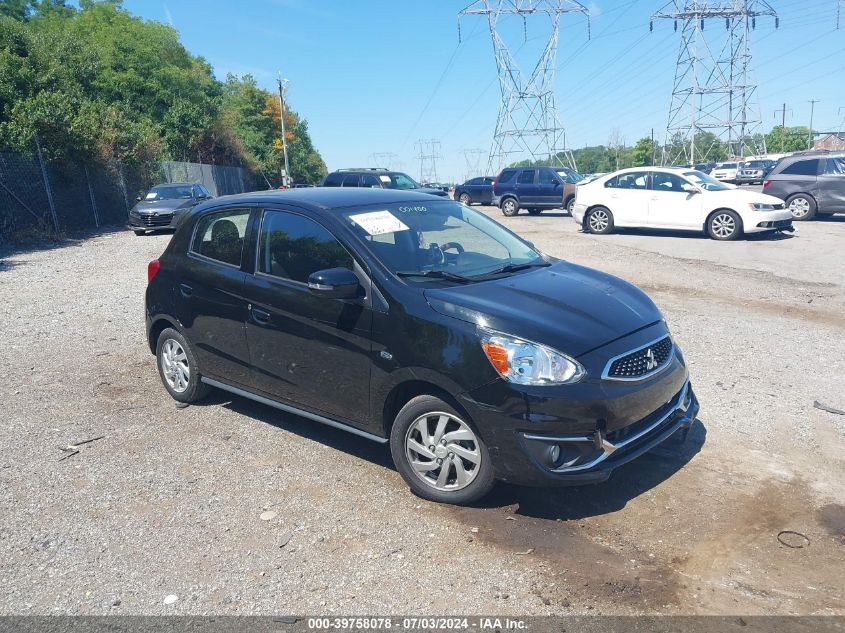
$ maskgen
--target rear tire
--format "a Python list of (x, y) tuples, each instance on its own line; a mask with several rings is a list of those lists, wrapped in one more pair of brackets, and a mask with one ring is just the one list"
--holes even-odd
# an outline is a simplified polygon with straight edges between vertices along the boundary
[(614, 222), (612, 212), (605, 207), (600, 206), (590, 210), (585, 219), (585, 227), (590, 233), (604, 235), (611, 233), (614, 228)]
[(736, 240), (743, 232), (743, 227), (741, 218), (732, 210), (722, 209), (711, 214), (707, 221), (707, 233), (712, 239), (720, 241), (729, 241)]
[(533, 216), (537, 216), (541, 214), (542, 213), (542, 209), (532, 208), (533, 209), (528, 209), (528, 213)]
[(786, 205), (792, 214), (794, 221), (803, 221), (810, 220), (816, 215), (817, 209), (817, 205), (814, 199), (810, 196), (806, 194), (797, 194), (789, 197), (786, 201)]
[(439, 398), (429, 395), (421, 395), (412, 399), (398, 413), (390, 433), (390, 447), (393, 460), (399, 472), (416, 495), (435, 502), (461, 505), (473, 503), (487, 494), (495, 483), (492, 464), (489, 452), (467, 416)]
[(520, 208), (519, 204), (516, 199), (509, 197), (504, 199), (501, 203), (501, 210), (503, 214), (507, 217), (512, 217), (517, 215)]
[(181, 333), (172, 328), (166, 328), (159, 335), (156, 348), (156, 354), (157, 364), (162, 382), (172, 398), (180, 403), (194, 403), (206, 397), (211, 392), (211, 386), (201, 382), (201, 377), (195, 355), (191, 346)]
[(570, 199), (566, 206), (566, 210), (570, 215), (571, 216), (572, 215), (575, 202), (575, 198), (571, 198), (573, 199)]

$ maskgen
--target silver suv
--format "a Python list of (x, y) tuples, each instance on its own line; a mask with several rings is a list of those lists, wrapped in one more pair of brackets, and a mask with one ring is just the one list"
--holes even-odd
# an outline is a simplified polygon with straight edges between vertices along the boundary
[(791, 212), (795, 220), (810, 220), (817, 215), (827, 215), (837, 213), (845, 213), (845, 152), (817, 152), (797, 154), (781, 159), (768, 176), (763, 186), (765, 193), (783, 199)]

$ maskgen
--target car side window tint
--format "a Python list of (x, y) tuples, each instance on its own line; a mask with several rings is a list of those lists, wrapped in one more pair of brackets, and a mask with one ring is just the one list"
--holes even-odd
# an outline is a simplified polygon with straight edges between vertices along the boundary
[(329, 231), (315, 221), (300, 215), (279, 211), (265, 210), (259, 236), (259, 254), (258, 271), (270, 275), (299, 282), (306, 283), (311, 274), (320, 270), (342, 267), (353, 268), (353, 259), (346, 250)]
[(516, 170), (512, 169), (506, 169), (501, 172), (499, 177), (498, 184), (504, 184), (509, 183), (514, 177)]
[(378, 178), (373, 175), (368, 174), (361, 177), (361, 186), (367, 188), (381, 188), (381, 184)]
[(687, 183), (683, 179), (675, 174), (663, 172), (652, 172), (652, 188), (656, 191), (677, 192), (684, 193), (683, 185)]
[(810, 160), (804, 160), (798, 161), (787, 166), (782, 170), (781, 174), (794, 175), (813, 176), (817, 175), (818, 167), (818, 159), (812, 159)]
[(606, 182), (605, 186), (610, 188), (633, 189), (648, 189), (648, 173), (644, 172), (632, 172), (618, 175)]
[(824, 173), (826, 175), (845, 176), (845, 157), (839, 157), (837, 158), (826, 158)]
[(556, 175), (550, 170), (541, 170), (539, 173), (539, 180), (538, 180), (540, 184), (554, 184), (558, 182)]
[(487, 184), (492, 185), (495, 179), (491, 177), (486, 177), (484, 178), (483, 179), (483, 184)]
[(339, 173), (330, 173), (325, 179), (322, 186), (329, 187), (337, 187), (341, 185), (343, 178), (343, 174)]
[(342, 187), (359, 187), (360, 176), (356, 174), (349, 174), (343, 177)]
[(523, 170), (518, 179), (519, 184), (533, 184), (535, 179), (535, 170)]
[(198, 221), (191, 247), (192, 252), (217, 261), (238, 267), (242, 266), (241, 262), (244, 239), (250, 213), (249, 209), (238, 209), (206, 214)]

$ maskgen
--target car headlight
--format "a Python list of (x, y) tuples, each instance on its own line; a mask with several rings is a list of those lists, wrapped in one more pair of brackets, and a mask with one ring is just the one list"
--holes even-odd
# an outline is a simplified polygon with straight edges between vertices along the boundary
[(579, 363), (567, 355), (545, 346), (501, 333), (481, 330), (482, 349), (496, 371), (507, 381), (524, 385), (556, 385), (576, 383), (582, 379), (586, 372)]
[(783, 208), (783, 205), (778, 205), (758, 203), (749, 203), (749, 207), (753, 210), (758, 211), (772, 211), (777, 210)]

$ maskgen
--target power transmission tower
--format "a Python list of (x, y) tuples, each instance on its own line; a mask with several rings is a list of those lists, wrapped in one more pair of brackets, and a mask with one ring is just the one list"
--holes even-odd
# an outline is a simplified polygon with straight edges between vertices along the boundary
[(481, 149), (474, 148), (461, 150), (465, 160), (466, 169), (464, 176), (464, 181), (479, 175), (480, 171), (482, 157), (486, 153)]
[[(579, 2), (572, 0), (475, 0), (458, 13), (458, 25), (459, 41), (461, 20), (466, 16), (484, 16), (487, 21), (492, 41), (500, 88), (500, 106), (488, 162), (488, 173), (495, 173), (516, 159), (525, 158), (557, 165), (567, 164), (574, 168), (572, 153), (566, 149), (564, 128), (558, 116), (554, 96), (558, 36), (561, 16), (567, 13), (580, 13), (586, 15), (589, 38), (589, 10)], [(498, 29), (501, 16), (517, 16), (523, 20), (524, 43), (528, 41), (527, 30), (528, 18), (546, 18), (549, 23), (548, 40), (530, 75), (524, 76), (515, 58)]]
[(376, 167), (383, 167), (389, 169), (395, 168), (398, 161), (398, 155), (394, 153), (384, 152), (377, 152), (370, 155), (371, 166)]
[(436, 163), (437, 159), (442, 158), (440, 154), (440, 141), (433, 139), (420, 139), (414, 144), (417, 151), (417, 157), (420, 162), (420, 182), (425, 183), (438, 181)]
[[(729, 156), (765, 153), (764, 137), (760, 134), (761, 117), (759, 107), (753, 99), (756, 89), (750, 78), (750, 31), (755, 29), (757, 17), (768, 16), (775, 18), (775, 27), (779, 26), (777, 12), (764, 0), (674, 0), (652, 15), (650, 29), (657, 18), (673, 20), (676, 32), (681, 22), (681, 43), (677, 60), (672, 98), (669, 112), (663, 156), (663, 165), (703, 162), (719, 158), (723, 146)], [(725, 25), (724, 37), (720, 39), (718, 27), (712, 36), (705, 36), (705, 24), (716, 19)]]

